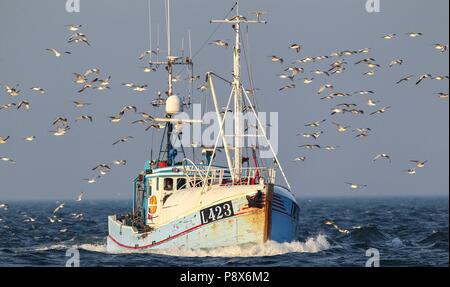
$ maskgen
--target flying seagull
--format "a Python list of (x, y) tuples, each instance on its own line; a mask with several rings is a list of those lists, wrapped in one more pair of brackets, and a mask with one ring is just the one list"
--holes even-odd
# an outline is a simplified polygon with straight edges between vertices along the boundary
[(377, 155), (373, 158), (373, 162), (374, 162), (380, 159), (385, 159), (389, 161), (391, 164), (391, 157), (388, 155), (384, 153), (382, 153)]

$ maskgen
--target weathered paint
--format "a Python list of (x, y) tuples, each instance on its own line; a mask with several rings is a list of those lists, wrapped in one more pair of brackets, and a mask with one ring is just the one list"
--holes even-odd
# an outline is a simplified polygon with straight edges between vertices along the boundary
[[(268, 239), (282, 242), (294, 240), (298, 222), (297, 218), (288, 214), (292, 211), (292, 206), (297, 206), (294, 198), (287, 195), (285, 190), (279, 187), (273, 188), (274, 197), (278, 204), (269, 209), (267, 202), (268, 198), (267, 193), (267, 187), (255, 186), (235, 186), (226, 188), (231, 197), (224, 198), (223, 190), (215, 189), (193, 200), (200, 200), (201, 204), (197, 206), (196, 211), (188, 213), (180, 218), (173, 218), (169, 212), (164, 218), (164, 224), (158, 224), (156, 229), (151, 232), (140, 234), (132, 227), (124, 225), (117, 221), (115, 216), (110, 216), (108, 220), (109, 229), (108, 252), (119, 252), (124, 250), (148, 248), (153, 249), (162, 249), (175, 246), (193, 249), (200, 248), (209, 248), (229, 246), (251, 243), (255, 244), (262, 243)], [(234, 216), (209, 223), (202, 223), (200, 210), (228, 201), (232, 202)], [(263, 208), (249, 208), (246, 196), (255, 194), (258, 190), (262, 190), (266, 199), (266, 203)], [(281, 202), (285, 206), (285, 211), (280, 208)], [(182, 196), (171, 201), (183, 199)], [(191, 195), (198, 194), (191, 190)], [(172, 214), (179, 214), (180, 209)], [(220, 194), (221, 201), (216, 199)], [(189, 201), (185, 204), (189, 208)], [(270, 234), (267, 232), (270, 225)]]

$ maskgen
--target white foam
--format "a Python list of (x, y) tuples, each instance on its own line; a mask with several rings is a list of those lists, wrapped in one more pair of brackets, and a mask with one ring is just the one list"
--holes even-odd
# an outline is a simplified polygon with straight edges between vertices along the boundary
[[(138, 253), (143, 254), (159, 254), (180, 257), (254, 257), (273, 256), (291, 253), (316, 253), (330, 248), (331, 246), (327, 240), (325, 235), (320, 234), (315, 237), (310, 237), (304, 242), (295, 241), (288, 243), (280, 243), (272, 241), (269, 241), (263, 244), (242, 246), (233, 246), (209, 249), (188, 249), (175, 247), (166, 249), (154, 250), (156, 249), (128, 250), (124, 250), (118, 254), (122, 254)], [(56, 244), (48, 246), (42, 246), (35, 249), (35, 251), (64, 250), (71, 248), (74, 248), (92, 252), (104, 253), (108, 253), (106, 243), (102, 242), (103, 243), (74, 245), (66, 244)]]
[[(308, 238), (305, 242), (278, 243), (273, 241), (269, 241), (263, 244), (242, 246), (235, 246), (207, 249), (188, 249), (175, 247), (166, 249), (154, 250), (156, 249), (126, 250), (119, 252), (120, 254), (135, 253), (160, 254), (181, 257), (252, 257), (273, 256), (291, 253), (316, 253), (330, 248), (330, 244), (327, 240), (325, 235), (320, 234), (315, 237)], [(107, 253), (107, 248), (106, 244), (83, 244), (76, 247), (84, 250), (94, 252)]]

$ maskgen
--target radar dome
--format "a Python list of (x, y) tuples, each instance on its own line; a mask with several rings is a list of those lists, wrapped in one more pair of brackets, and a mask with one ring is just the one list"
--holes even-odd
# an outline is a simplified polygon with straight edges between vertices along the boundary
[(172, 115), (182, 112), (182, 103), (180, 99), (177, 95), (171, 95), (166, 101), (166, 113)]

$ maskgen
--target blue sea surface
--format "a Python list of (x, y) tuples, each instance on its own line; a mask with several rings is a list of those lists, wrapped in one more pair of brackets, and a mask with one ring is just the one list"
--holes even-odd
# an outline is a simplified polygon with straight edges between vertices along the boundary
[[(50, 223), (48, 218), (58, 204), (54, 202), (9, 202), (9, 210), (0, 210), (0, 266), (65, 266), (68, 259), (65, 252), (72, 247), (78, 249), (80, 256), (80, 266), (158, 266), (205, 267), (276, 266), (309, 266), (364, 266), (369, 258), (366, 254), (367, 249), (374, 248), (379, 252), (381, 266), (449, 266), (449, 202), (447, 197), (432, 198), (320, 199), (299, 199), (301, 208), (298, 241), (282, 244), (273, 242), (244, 248), (239, 246), (206, 250), (186, 250), (174, 248), (160, 251), (147, 250), (138, 253), (118, 254), (110, 254), (106, 253), (107, 215), (119, 213), (126, 213), (131, 206), (131, 202), (109, 201), (66, 202), (66, 207), (60, 212), (63, 222)], [(323, 223), (327, 219), (334, 221), (341, 230)], [(83, 213), (83, 219), (73, 219), (71, 213)], [(28, 217), (37, 218), (35, 222), (24, 222)]]

